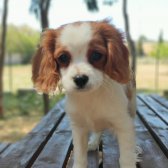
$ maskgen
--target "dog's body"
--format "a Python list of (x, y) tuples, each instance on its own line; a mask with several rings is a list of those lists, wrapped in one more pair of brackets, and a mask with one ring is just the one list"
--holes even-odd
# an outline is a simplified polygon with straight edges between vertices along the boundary
[(89, 149), (94, 149), (97, 147), (102, 130), (108, 129), (115, 132), (118, 138), (120, 150), (120, 166), (123, 168), (135, 168), (135, 145), (133, 119), (136, 110), (135, 107), (135, 84), (133, 76), (129, 68), (128, 57), (128, 52), (123, 43), (121, 34), (112, 26), (105, 21), (101, 22), (79, 22), (67, 25), (64, 26), (56, 30), (48, 30), (44, 32), (41, 44), (33, 63), (33, 80), (37, 89), (48, 93), (56, 90), (58, 81), (60, 80), (66, 92), (66, 111), (70, 117), (73, 135), (75, 160), (74, 164), (74, 168), (87, 168), (88, 135), (90, 131), (96, 133), (91, 140), (89, 144)]
[[(88, 147), (86, 142), (84, 142), (85, 137), (87, 142), (88, 132), (98, 133), (92, 137), (89, 143), (89, 150), (95, 150), (98, 146), (101, 133), (103, 130), (108, 129), (117, 135), (119, 139), (120, 153), (126, 153), (123, 156), (123, 160), (119, 162), (123, 168), (131, 168), (135, 167), (135, 152), (134, 154), (135, 142), (134, 136), (133, 123), (132, 118), (129, 116), (134, 116), (135, 111), (130, 111), (126, 110), (130, 107), (134, 109), (135, 108), (127, 105), (135, 103), (135, 99), (129, 100), (126, 94), (126, 85), (121, 85), (112, 80), (107, 77), (106, 82), (97, 90), (93, 92), (87, 93), (71, 94), (67, 94), (66, 110), (70, 116), (73, 133), (74, 143), (74, 147), (75, 145), (77, 151), (75, 157), (79, 162), (75, 168), (86, 168), (86, 152)], [(80, 145), (78, 141), (83, 142), (82, 147), (84, 149), (80, 149)]]

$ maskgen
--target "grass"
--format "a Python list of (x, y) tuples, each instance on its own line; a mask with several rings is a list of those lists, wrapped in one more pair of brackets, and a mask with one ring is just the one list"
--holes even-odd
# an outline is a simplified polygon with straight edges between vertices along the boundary
[[(44, 114), (43, 113), (43, 105), (42, 96), (35, 93), (31, 91), (24, 94), (20, 94), (17, 90), (24, 89), (32, 90), (33, 86), (31, 80), (31, 65), (16, 65), (12, 67), (12, 71), (13, 81), (10, 80), (10, 74), (11, 70), (9, 66), (5, 66), (4, 75), (4, 91), (5, 89), (4, 98), (4, 102), (5, 114), (4, 118), (0, 120), (0, 142), (4, 141), (7, 142), (13, 142), (17, 141), (22, 138), (37, 124)], [(155, 63), (153, 59), (145, 58), (141, 59), (138, 59), (137, 74), (136, 81), (137, 79), (137, 87), (138, 91), (149, 92), (156, 92), (155, 83)], [(164, 90), (168, 90), (168, 61), (163, 61), (165, 62), (161, 62), (159, 72), (159, 87), (157, 93), (163, 94)], [(52, 106), (64, 95), (59, 95), (50, 99), (50, 108), (54, 107)]]
[[(22, 89), (28, 89), (33, 88), (33, 85), (31, 79), (31, 66), (29, 65), (16, 65), (12, 66), (5, 66), (4, 71), (3, 81), (4, 83), (4, 88), (5, 92), (15, 92), (16, 94), (17, 90)], [(12, 79), (10, 79), (10, 74), (12, 77)]]
[(155, 74), (155, 60), (147, 58), (143, 59), (145, 58), (138, 60), (137, 69), (136, 82), (137, 80), (137, 88), (139, 91), (148, 92), (153, 92), (163, 94), (164, 92), (164, 91), (168, 90), (168, 63), (166, 59), (165, 62), (161, 62), (159, 66), (158, 86), (158, 88), (156, 87), (155, 82), (156, 77)]
[[(31, 80), (31, 66), (29, 65), (16, 65), (12, 67), (12, 71), (13, 79), (11, 82), (9, 74), (10, 70), (10, 67), (8, 66), (5, 67), (4, 76), (4, 88), (5, 92), (11, 92), (11, 91), (16, 93), (18, 89), (22, 89), (22, 88), (26, 89), (30, 89), (34, 87), (33, 86)], [(137, 74), (136, 78), (137, 82), (137, 89), (140, 90), (148, 90), (153, 92), (156, 90), (155, 85), (155, 60), (151, 58), (147, 57), (149, 58), (142, 58), (137, 60)], [(168, 60), (165, 60), (160, 63), (159, 76), (159, 89), (158, 87), (159, 92), (163, 92), (164, 90), (168, 90)]]
[[(43, 101), (42, 96), (37, 94), (33, 91), (29, 91), (28, 93), (26, 90), (25, 94), (13, 93), (5, 93), (4, 96), (4, 102), (5, 114), (3, 119), (0, 119), (0, 142), (14, 142), (24, 137), (31, 129), (35, 127), (35, 126), (40, 120), (43, 116), (44, 115), (43, 110)], [(50, 100), (50, 108), (52, 108), (55, 104), (63, 95), (62, 96), (61, 94), (54, 97)]]

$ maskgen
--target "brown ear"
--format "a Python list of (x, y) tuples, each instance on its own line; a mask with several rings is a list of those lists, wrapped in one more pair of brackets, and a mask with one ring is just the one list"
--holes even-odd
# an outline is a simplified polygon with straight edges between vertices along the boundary
[(105, 68), (105, 72), (113, 79), (120, 83), (127, 83), (130, 79), (130, 74), (129, 61), (128, 54), (129, 56), (128, 50), (125, 45), (124, 45), (122, 41), (119, 42), (108, 40), (107, 45), (108, 52), (107, 61)]
[(129, 54), (128, 51), (126, 47), (123, 43), (123, 39), (122, 35), (114, 26), (110, 25), (109, 21), (107, 20), (102, 21), (104, 22), (98, 22), (98, 24), (96, 26), (97, 31), (100, 33), (104, 40), (106, 44), (107, 50), (107, 62), (106, 62), (104, 70), (107, 75), (113, 79), (120, 83), (127, 83), (130, 79), (130, 78), (129, 57), (128, 59)]
[(55, 91), (57, 84), (59, 80), (59, 76), (58, 69), (56, 62), (54, 59), (54, 54), (56, 42), (56, 31), (54, 30), (46, 30), (46, 31), (42, 33), (42, 36), (40, 46), (35, 55), (33, 59), (32, 66), (32, 79), (35, 87), (38, 91), (42, 92), (47, 93)]

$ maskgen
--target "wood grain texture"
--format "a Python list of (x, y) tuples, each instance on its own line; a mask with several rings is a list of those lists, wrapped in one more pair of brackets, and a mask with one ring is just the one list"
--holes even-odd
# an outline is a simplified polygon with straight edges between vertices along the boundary
[(99, 164), (99, 155), (98, 150), (94, 151), (89, 151), (88, 154), (88, 168), (98, 168)]
[(70, 156), (69, 156), (66, 168), (72, 168), (74, 163), (74, 155), (73, 151), (71, 151)]
[(139, 95), (138, 98), (139, 98), (144, 102), (146, 106), (150, 109), (157, 115), (158, 115), (158, 117), (162, 120), (168, 125), (168, 109), (156, 101), (156, 100), (149, 96), (143, 95)]
[(145, 125), (154, 138), (165, 153), (167, 157), (168, 155), (168, 125), (158, 117), (158, 115), (156, 114), (150, 109), (145, 104), (142, 100), (138, 98), (137, 104), (138, 106), (138, 114)]
[(102, 148), (103, 154), (103, 168), (119, 168), (119, 150), (117, 141), (115, 137), (110, 134), (112, 133), (108, 132), (105, 132), (102, 137), (103, 149)]
[[(20, 141), (14, 144), (9, 145), (5, 144), (0, 144), (0, 168), (72, 168), (74, 160), (72, 140), (71, 130), (69, 124), (69, 119), (65, 114), (63, 109), (64, 105), (64, 98), (52, 109), (28, 135)], [(166, 99), (156, 95), (144, 95), (140, 94), (142, 95), (138, 95), (137, 102), (137, 116), (135, 121), (136, 131), (136, 136), (137, 144), (143, 149), (142, 160), (137, 166), (139, 168), (167, 168), (168, 166), (168, 102)], [(117, 141), (115, 137), (109, 132), (104, 132), (102, 136), (102, 147), (98, 150), (102, 151), (93, 151), (88, 153), (88, 168), (119, 168), (119, 149)], [(101, 166), (98, 164), (101, 156), (103, 161)], [(100, 152), (102, 155), (100, 156)]]
[(41, 121), (27, 136), (20, 141), (16, 143), (9, 146), (0, 156), (0, 162), (1, 168), (11, 168), (11, 164), (13, 168), (25, 168), (28, 164), (28, 167), (31, 167), (31, 163), (38, 155), (41, 151), (52, 134), (61, 120), (64, 114), (63, 105), (64, 101), (60, 101)]
[(157, 101), (159, 103), (168, 109), (168, 99), (165, 98), (156, 94), (153, 94), (149, 96), (151, 97)]
[[(97, 149), (96, 151), (92, 151), (88, 152), (88, 168), (98, 168), (99, 166), (99, 154)], [(64, 168), (72, 168), (74, 163), (74, 154), (72, 150), (69, 158), (69, 159), (67, 163), (67, 166)]]
[(10, 143), (0, 143), (0, 154), (2, 154), (10, 145)]
[(141, 160), (142, 160), (139, 164), (141, 168), (167, 168), (168, 166), (168, 160), (167, 158), (162, 151), (158, 145), (150, 134), (148, 130), (140, 120), (137, 116), (135, 124), (136, 128), (137, 144), (138, 145), (142, 148), (143, 151)]
[(43, 150), (40, 154), (35, 162), (32, 166), (32, 168), (39, 168), (43, 167), (43, 168), (47, 167), (52, 168), (61, 168), (64, 166), (64, 162), (66, 162), (67, 155), (70, 148), (71, 143), (72, 139), (71, 132), (69, 125), (69, 122), (67, 117), (64, 117), (61, 123), (55, 131), (50, 139), (47, 143)]

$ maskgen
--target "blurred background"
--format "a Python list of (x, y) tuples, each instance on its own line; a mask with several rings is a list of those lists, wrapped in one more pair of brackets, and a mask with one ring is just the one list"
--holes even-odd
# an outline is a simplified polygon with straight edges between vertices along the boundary
[(0, 86), (0, 142), (13, 142), (17, 141), (26, 135), (53, 106), (59, 99), (63, 97), (63, 94), (59, 94), (51, 98), (46, 95), (39, 95), (33, 91), (33, 86), (31, 80), (31, 60), (39, 42), (41, 31), (46, 28), (56, 28), (63, 24), (75, 21), (92, 20), (101, 20), (105, 18), (111, 19), (111, 23), (117, 27), (120, 31), (125, 33), (126, 43), (130, 51), (131, 65), (136, 73), (137, 87), (137, 92), (160, 94), (168, 98), (168, 22), (166, 21), (168, 17), (168, 0), (108, 0), (0, 0)]

